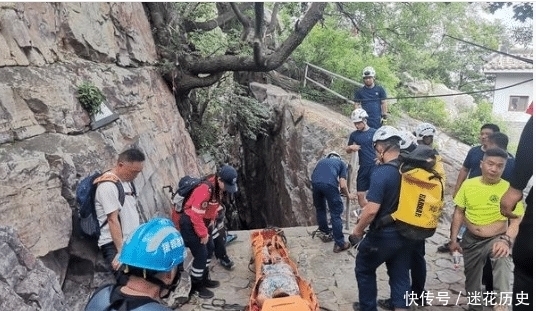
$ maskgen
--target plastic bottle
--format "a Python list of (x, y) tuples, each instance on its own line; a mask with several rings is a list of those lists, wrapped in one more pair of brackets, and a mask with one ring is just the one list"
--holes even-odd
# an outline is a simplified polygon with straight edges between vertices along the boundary
[(463, 256), (460, 252), (456, 251), (455, 250), (452, 254), (453, 264), (454, 262), (454, 268), (457, 269), (462, 265), (463, 257)]

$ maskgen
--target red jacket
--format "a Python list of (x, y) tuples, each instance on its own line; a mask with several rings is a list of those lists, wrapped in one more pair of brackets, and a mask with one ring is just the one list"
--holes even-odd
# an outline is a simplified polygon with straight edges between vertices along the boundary
[[(195, 232), (200, 238), (204, 238), (209, 234), (207, 226), (205, 224), (205, 220), (208, 222), (214, 221), (217, 215), (217, 210), (220, 204), (219, 199), (219, 194), (212, 195), (212, 191), (215, 187), (210, 188), (206, 183), (202, 183), (198, 187), (194, 189), (192, 193), (184, 205), (184, 213), (190, 216)], [(217, 181), (214, 175), (208, 178), (208, 180), (213, 186)]]

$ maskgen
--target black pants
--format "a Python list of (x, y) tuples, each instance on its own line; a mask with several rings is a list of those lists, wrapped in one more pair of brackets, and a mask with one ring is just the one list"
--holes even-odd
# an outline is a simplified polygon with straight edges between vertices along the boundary
[[(527, 203), (525, 215), (519, 227), (519, 232), (514, 243), (512, 254), (514, 266), (513, 306), (513, 310), (518, 311), (533, 310), (532, 296), (533, 292), (533, 212), (532, 188), (526, 201)], [(528, 294), (527, 300), (523, 300), (523, 304), (515, 305), (516, 303), (520, 303), (519, 299), (516, 299), (517, 295), (521, 295), (521, 293)]]
[(226, 257), (227, 257), (226, 246), (226, 236), (227, 234), (225, 228), (221, 228), (219, 229), (215, 228), (212, 233), (213, 240), (214, 246), (214, 254), (217, 259), (222, 259)]
[[(179, 222), (180, 226), (180, 232), (185, 243), (185, 244), (190, 250), (194, 258), (192, 263), (192, 267), (190, 274), (193, 280), (202, 280), (205, 269), (209, 266), (214, 250), (214, 243), (212, 238), (212, 234), (209, 234), (209, 241), (205, 244), (201, 244), (201, 239), (197, 235), (194, 230), (191, 218), (187, 214), (183, 213), (180, 218)], [(208, 233), (212, 232), (212, 227), (208, 227)]]

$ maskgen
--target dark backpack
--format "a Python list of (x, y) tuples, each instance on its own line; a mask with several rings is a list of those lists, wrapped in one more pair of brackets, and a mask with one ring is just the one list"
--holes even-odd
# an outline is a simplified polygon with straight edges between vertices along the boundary
[(180, 179), (178, 185), (176, 193), (174, 193), (172, 199), (175, 206), (175, 210), (180, 213), (183, 209), (186, 202), (189, 198), (195, 188), (197, 188), (200, 184), (204, 183), (208, 185), (212, 194), (213, 190), (213, 185), (205, 178), (199, 178), (187, 175)]
[(95, 208), (95, 195), (97, 187), (100, 182), (111, 181), (116, 185), (119, 193), (119, 200), (121, 205), (123, 205), (125, 200), (125, 192), (120, 180), (101, 180), (97, 183), (94, 181), (104, 173), (97, 171), (81, 180), (76, 189), (76, 199), (78, 207), (79, 224), (81, 233), (85, 237), (98, 239), (100, 235), (100, 230), (107, 222), (107, 218), (102, 225), (99, 225)]

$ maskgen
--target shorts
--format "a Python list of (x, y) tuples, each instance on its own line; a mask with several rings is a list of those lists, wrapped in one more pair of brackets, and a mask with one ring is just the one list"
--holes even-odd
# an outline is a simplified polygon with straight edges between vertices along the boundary
[(356, 188), (358, 192), (363, 192), (368, 190), (370, 186), (370, 179), (374, 166), (360, 166), (358, 171), (356, 184)]

